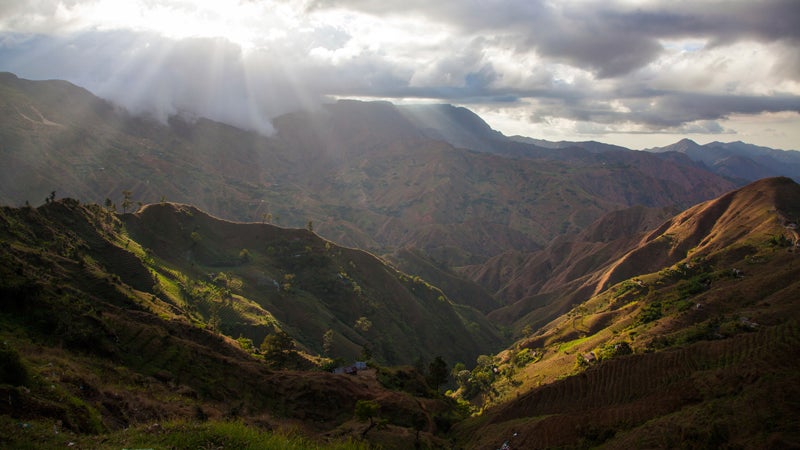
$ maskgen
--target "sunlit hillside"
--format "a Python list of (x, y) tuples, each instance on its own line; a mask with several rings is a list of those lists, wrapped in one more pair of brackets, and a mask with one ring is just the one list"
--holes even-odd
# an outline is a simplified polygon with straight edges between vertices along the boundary
[[(275, 129), (261, 134), (186, 113), (157, 119), (135, 114), (64, 81), (29, 81), (0, 73), (0, 276), (0, 395), (0, 446), (14, 448), (226, 447), (337, 448), (510, 448), (784, 448), (798, 446), (798, 330), (800, 186), (789, 177), (755, 179), (777, 170), (774, 150), (744, 145), (693, 146), (686, 142), (648, 152), (595, 142), (557, 142), (501, 135), (470, 110), (447, 105), (412, 105), (344, 100), (279, 115), (269, 122)], [(707, 164), (703, 147), (725, 160)], [(749, 171), (750, 156), (761, 164)]]
[(465, 442), (479, 441), (475, 448), (490, 448), (516, 433), (515, 444), (527, 448), (606, 445), (611, 448), (737, 445), (756, 448), (765, 442), (788, 447), (799, 441), (796, 428), (798, 366), (791, 354), (798, 343), (798, 299), (800, 264), (796, 223), (800, 216), (800, 187), (789, 178), (765, 179), (683, 212), (648, 234), (605, 273), (598, 293), (555, 320), (526, 337), (471, 371), (460, 375), (460, 394), (476, 399), (486, 407), (485, 413), (458, 426)]

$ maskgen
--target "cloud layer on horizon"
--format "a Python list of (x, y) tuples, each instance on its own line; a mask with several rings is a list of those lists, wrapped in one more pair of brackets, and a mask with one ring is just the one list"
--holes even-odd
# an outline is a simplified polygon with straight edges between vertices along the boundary
[(181, 0), (133, 1), (123, 15), (114, 13), (112, 0), (42, 0), (31, 5), (0, 3), (0, 68), (27, 78), (62, 78), (130, 108), (163, 117), (185, 111), (269, 133), (270, 117), (339, 97), (445, 102), (486, 110), (507, 111), (531, 125), (570, 127), (573, 134), (638, 133), (736, 133), (724, 124), (731, 116), (758, 116), (767, 113), (789, 114), (800, 126), (800, 4), (793, 0), (668, 2), (635, 0), (554, 2), (525, 0), (424, 2), (419, 0), (391, 1), (353, 0), (300, 1), (282, 0), (195, 3)]

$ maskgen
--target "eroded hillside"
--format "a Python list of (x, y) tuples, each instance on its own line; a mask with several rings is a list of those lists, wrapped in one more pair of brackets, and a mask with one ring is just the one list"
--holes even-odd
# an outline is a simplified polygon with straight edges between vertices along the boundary
[[(433, 444), (459, 414), (453, 403), (439, 396), (419, 371), (372, 369), (359, 376), (335, 375), (323, 369), (337, 364), (330, 358), (340, 358), (345, 365), (368, 348), (375, 361), (409, 362), (433, 352), (453, 359), (460, 352), (497, 345), (495, 334), (466, 308), (453, 306), (436, 288), (398, 272), (365, 252), (336, 247), (307, 230), (283, 229), (264, 224), (239, 224), (217, 220), (193, 208), (170, 204), (147, 206), (139, 214), (119, 216), (98, 205), (82, 205), (73, 199), (51, 200), (39, 208), (3, 208), (0, 212), (0, 334), (3, 340), (0, 363), (0, 389), (7, 400), (0, 409), (1, 444), (16, 447), (40, 441), (46, 448), (62, 436), (86, 447), (104, 447), (91, 437), (100, 434), (121, 443), (147, 445), (147, 434), (121, 432), (166, 423), (175, 431), (189, 420), (185, 433), (207, 420), (217, 424), (239, 419), (262, 430), (295, 428), (314, 440), (368, 437), (390, 447), (411, 445), (415, 441)], [(357, 420), (357, 401), (372, 401), (378, 408), (369, 414), (384, 426), (374, 431)], [(434, 344), (445, 340), (456, 343), (461, 339), (469, 340), (450, 348)], [(290, 346), (270, 337), (288, 334)], [(323, 341), (325, 330), (333, 330), (327, 347)]]
[(749, 448), (793, 446), (800, 438), (793, 424), (799, 414), (798, 365), (792, 355), (799, 342), (800, 255), (796, 225), (800, 215), (800, 186), (787, 178), (765, 179), (680, 213), (643, 237), (625, 255), (603, 270), (596, 293), (536, 332), (532, 332), (506, 351), (480, 362), (477, 368), (460, 376), (461, 392), (490, 406), (483, 415), (460, 424), (459, 432), (468, 448), (491, 448), (514, 436), (512, 442), (524, 448), (587, 446), (670, 448), (680, 445), (699, 447), (739, 446)]

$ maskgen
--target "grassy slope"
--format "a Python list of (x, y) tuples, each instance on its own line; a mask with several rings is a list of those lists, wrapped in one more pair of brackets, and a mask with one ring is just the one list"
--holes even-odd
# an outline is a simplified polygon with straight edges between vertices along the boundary
[[(352, 419), (357, 399), (377, 399), (382, 406), (381, 417), (387, 421), (390, 429), (374, 433), (377, 440), (402, 447), (416, 438), (411, 426), (419, 427), (423, 441), (435, 442), (437, 427), (445, 424), (432, 416), (448, 416), (451, 407), (439, 398), (414, 398), (408, 393), (388, 390), (366, 379), (312, 371), (275, 371), (268, 369), (261, 357), (251, 354), (230, 338), (206, 328), (202, 311), (191, 311), (185, 297), (174, 293), (161, 278), (186, 278), (176, 269), (163, 265), (124, 233), (124, 227), (117, 217), (96, 206), (85, 207), (70, 199), (38, 207), (0, 210), (0, 332), (3, 344), (0, 353), (0, 390), (7, 401), (0, 406), (3, 446), (58, 446), (66, 438), (94, 448), (97, 441), (84, 435), (102, 434), (111, 448), (115, 442), (145, 443), (138, 431), (106, 434), (111, 431), (169, 421), (222, 421), (241, 417), (248, 424), (268, 429), (296, 428), (319, 439), (328, 432), (337, 439), (358, 436), (365, 426)], [(204, 429), (202, 425), (190, 425), (187, 434)], [(166, 434), (181, 433), (179, 426)], [(426, 418), (415, 422), (409, 422), (410, 417)]]
[[(310, 353), (323, 353), (323, 333), (332, 329), (336, 340), (330, 355), (352, 359), (360, 354), (362, 346), (370, 346), (378, 360), (392, 364), (413, 362), (418, 357), (429, 360), (438, 355), (449, 361), (467, 360), (498, 346), (500, 342), (492, 326), (478, 314), (463, 314), (442, 292), (418, 278), (405, 275), (366, 252), (337, 246), (307, 230), (285, 229), (266, 224), (224, 222), (193, 208), (168, 204), (154, 204), (133, 215), (124, 216), (124, 220), (132, 238), (146, 248), (163, 264), (181, 273), (187, 279), (175, 281), (184, 288), (194, 280), (191, 290), (198, 291), (201, 283), (212, 291), (221, 284), (204, 282), (224, 273), (226, 291), (220, 295), (196, 293), (189, 307), (206, 317), (215, 312), (222, 318), (220, 328), (232, 337), (241, 334), (259, 343), (268, 331), (277, 327), (288, 332)], [(355, 326), (360, 317), (368, 319), (372, 326)], [(451, 342), (452, 346), (440, 347), (439, 342)]]
[[(497, 446), (517, 431), (516, 443), (524, 447), (591, 446), (669, 448), (679, 445), (698, 447), (729, 445), (751, 448), (797, 445), (800, 438), (793, 424), (800, 413), (800, 394), (797, 390), (798, 364), (793, 354), (800, 338), (798, 303), (800, 265), (796, 249), (779, 236), (793, 236), (785, 225), (800, 216), (800, 186), (787, 179), (768, 179), (759, 182), (678, 215), (641, 244), (624, 259), (629, 265), (636, 255), (648, 255), (638, 266), (651, 269), (650, 260), (665, 261), (666, 268), (617, 283), (494, 358), (500, 374), (482, 398), (490, 407), (483, 415), (459, 425), (460, 436), (474, 448)], [(625, 342), (634, 350), (630, 356), (615, 352), (613, 345)], [(590, 351), (601, 360), (597, 363), (581, 362)]]

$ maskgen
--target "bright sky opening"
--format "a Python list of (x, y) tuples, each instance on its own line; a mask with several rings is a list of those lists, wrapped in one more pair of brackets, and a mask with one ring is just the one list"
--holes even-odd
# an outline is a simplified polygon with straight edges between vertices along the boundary
[(674, 2), (670, 1), (550, 1), (508, 0), (501, 2), (327, 0), (231, 0), (227, 1), (149, 0), (42, 0), (35, 2), (3, 2), (0, 6), (0, 69), (29, 79), (65, 79), (138, 112), (147, 112), (163, 118), (182, 111), (269, 133), (271, 117), (338, 98), (384, 99), (399, 103), (427, 101), (471, 108), (501, 132), (551, 140), (596, 140), (637, 148), (665, 145), (687, 137), (699, 142), (740, 140), (781, 149), (800, 149), (800, 5), (796, 0)]

